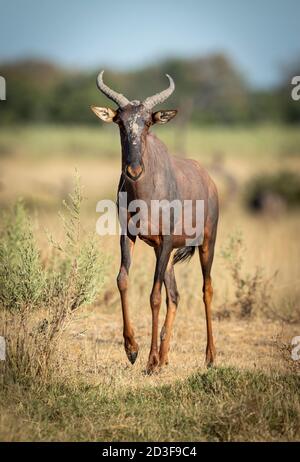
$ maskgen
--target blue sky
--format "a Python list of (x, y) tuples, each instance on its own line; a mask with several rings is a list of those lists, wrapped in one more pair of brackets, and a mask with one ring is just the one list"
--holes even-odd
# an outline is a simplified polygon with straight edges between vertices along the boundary
[(131, 69), (167, 56), (194, 56), (223, 50), (233, 59), (251, 84), (266, 87), (277, 82), (280, 77), (281, 67), (297, 57), (300, 61), (300, 0), (212, 0), (208, 1), (194, 0), (129, 0), (125, 1), (115, 0), (0, 0), (0, 61), (20, 58), (35, 57), (50, 59), (67, 66), (90, 68), (109, 66), (119, 69)]

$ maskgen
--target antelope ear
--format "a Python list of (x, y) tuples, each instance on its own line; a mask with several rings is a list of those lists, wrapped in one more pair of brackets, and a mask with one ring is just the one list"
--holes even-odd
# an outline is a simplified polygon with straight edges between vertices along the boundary
[(175, 117), (178, 111), (176, 110), (164, 110), (162, 111), (158, 111), (152, 114), (152, 117), (153, 123), (157, 123), (164, 124), (168, 122)]
[(109, 123), (113, 121), (113, 120), (116, 115), (116, 111), (112, 110), (111, 108), (105, 107), (101, 107), (91, 106), (91, 109), (97, 116), (98, 117), (105, 122)]

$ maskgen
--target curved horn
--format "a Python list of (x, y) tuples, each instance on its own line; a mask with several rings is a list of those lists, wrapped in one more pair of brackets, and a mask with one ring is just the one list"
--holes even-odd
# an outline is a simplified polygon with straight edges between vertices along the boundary
[(152, 96), (147, 98), (143, 103), (144, 106), (149, 110), (150, 110), (156, 105), (165, 101), (173, 92), (175, 88), (175, 84), (172, 78), (167, 73), (166, 75), (169, 80), (169, 87), (166, 89)]
[(121, 108), (122, 108), (130, 103), (128, 99), (124, 96), (122, 94), (118, 93), (111, 89), (106, 85), (104, 84), (103, 79), (103, 75), (104, 71), (101, 71), (98, 76), (97, 79), (97, 86), (101, 92), (107, 96), (107, 97), (113, 101)]

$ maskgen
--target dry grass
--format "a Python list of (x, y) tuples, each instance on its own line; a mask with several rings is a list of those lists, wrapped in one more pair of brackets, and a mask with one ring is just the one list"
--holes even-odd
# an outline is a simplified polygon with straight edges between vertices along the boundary
[[(130, 277), (130, 299), (131, 315), (140, 349), (139, 357), (133, 367), (128, 363), (123, 347), (121, 310), (115, 282), (119, 264), (118, 237), (97, 237), (109, 257), (109, 274), (96, 302), (79, 310), (64, 331), (57, 355), (56, 371), (47, 386), (27, 380), (22, 385), (15, 382), (3, 385), (0, 395), (0, 440), (215, 440), (299, 440), (300, 416), (298, 369), (292, 367), (288, 352), (291, 339), (300, 334), (299, 303), (299, 281), (300, 277), (299, 248), (300, 217), (297, 211), (277, 216), (251, 216), (243, 210), (239, 193), (230, 200), (223, 201), (213, 273), (214, 289), (214, 332), (218, 354), (216, 370), (207, 372), (204, 367), (205, 335), (205, 322), (201, 291), (202, 281), (197, 254), (190, 263), (176, 267), (178, 286), (181, 297), (171, 344), (170, 365), (158, 375), (145, 376), (144, 372), (150, 345), (151, 314), (149, 300), (154, 267), (154, 251), (141, 242), (137, 242)], [(44, 226), (58, 239), (57, 206), (69, 188), (75, 164), (79, 169), (88, 199), (84, 212), (85, 228), (93, 230), (97, 219), (95, 208), (97, 200), (114, 196), (119, 174), (119, 161), (115, 157), (96, 159), (93, 153), (87, 160), (80, 156), (73, 160), (69, 153), (64, 158), (22, 159), (17, 154), (2, 159), (2, 181), (1, 202), (5, 207), (21, 194), (38, 214), (40, 225), (35, 230), (45, 262), (49, 257)], [(205, 152), (204, 161), (209, 167), (208, 155), (219, 148), (225, 138), (226, 163), (240, 186), (256, 170), (281, 168), (280, 146), (288, 145), (289, 137), (270, 129), (268, 137), (259, 130), (255, 139), (251, 131), (237, 137), (224, 132), (202, 132)], [(272, 280), (267, 309), (258, 302), (247, 319), (241, 319), (232, 308), (236, 298), (236, 284), (222, 256), (222, 248), (239, 231), (245, 244), (239, 278), (254, 278), (258, 267), (263, 271), (260, 293), (264, 290), (264, 281)], [(299, 157), (293, 155), (285, 162), (295, 169), (300, 169)], [(222, 195), (226, 193), (226, 185), (220, 175), (214, 174)], [(224, 308), (230, 313), (228, 319), (215, 315)], [(264, 145), (268, 147), (267, 152), (252, 159), (250, 151), (262, 153)], [(190, 141), (189, 151), (196, 152), (196, 145)], [(163, 303), (160, 319), (161, 324), (166, 309)], [(29, 140), (21, 150), (31, 150)], [(244, 154), (239, 158), (238, 149)]]

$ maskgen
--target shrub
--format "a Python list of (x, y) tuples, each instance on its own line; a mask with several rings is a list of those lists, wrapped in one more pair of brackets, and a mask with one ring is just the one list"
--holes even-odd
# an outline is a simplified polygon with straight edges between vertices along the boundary
[(271, 298), (272, 278), (276, 275), (269, 279), (265, 278), (262, 268), (257, 267), (254, 273), (245, 273), (243, 270), (243, 258), (244, 246), (241, 234), (238, 233), (229, 237), (227, 243), (221, 251), (221, 255), (232, 279), (234, 287), (234, 297), (232, 301), (227, 301), (218, 310), (217, 315), (219, 318), (230, 317), (232, 312), (236, 313), (243, 318), (248, 318), (254, 314), (258, 307), (262, 310), (267, 310), (271, 305)]
[(0, 271), (0, 305), (5, 308), (11, 310), (20, 310), (22, 306), (29, 306), (35, 309), (41, 301), (45, 287), (45, 275), (42, 268), (40, 256), (33, 234), (31, 225), (22, 202), (18, 201), (10, 212), (2, 217), (2, 228), (0, 236), (0, 258), (1, 262)]
[(98, 249), (94, 237), (84, 234), (80, 220), (80, 213), (83, 196), (78, 175), (75, 180), (74, 193), (69, 195), (69, 201), (64, 203), (65, 214), (61, 214), (65, 233), (64, 243), (59, 244), (50, 238), (53, 249), (52, 256), (43, 268), (41, 258), (33, 237), (29, 219), (22, 204), (18, 203), (6, 219), (1, 235), (1, 258), (4, 263), (1, 269), (0, 315), (2, 319), (3, 333), (7, 346), (7, 359), (4, 366), (6, 376), (18, 381), (27, 377), (45, 379), (51, 374), (55, 366), (55, 356), (61, 336), (68, 323), (72, 321), (74, 311), (84, 304), (93, 302), (102, 284), (105, 271), (105, 259)]
[(80, 217), (81, 204), (83, 200), (82, 189), (80, 183), (80, 178), (75, 176), (74, 192), (69, 194), (69, 201), (63, 201), (64, 213), (60, 213), (60, 217), (64, 228), (65, 239), (63, 243), (58, 243), (50, 236), (48, 237), (56, 252), (53, 257), (48, 275), (49, 286), (48, 291), (48, 296), (53, 297), (60, 297), (67, 287), (69, 287), (71, 300), (70, 301), (70, 306), (72, 310), (80, 307), (81, 305), (93, 302), (103, 282), (104, 272), (106, 261), (104, 255), (100, 253), (97, 247), (97, 243), (94, 236), (90, 234), (87, 235), (82, 227)]
[(274, 320), (278, 320), (285, 323), (290, 324), (300, 324), (300, 312), (299, 291), (296, 290), (293, 294), (289, 292), (280, 297), (279, 298), (276, 304), (275, 303), (268, 307), (269, 308), (265, 313), (267, 317)]
[(253, 210), (258, 211), (277, 208), (281, 209), (283, 205), (290, 207), (300, 207), (300, 177), (297, 173), (289, 171), (282, 171), (277, 173), (269, 175), (260, 175), (253, 178), (246, 184), (245, 191), (245, 198), (247, 207)]

